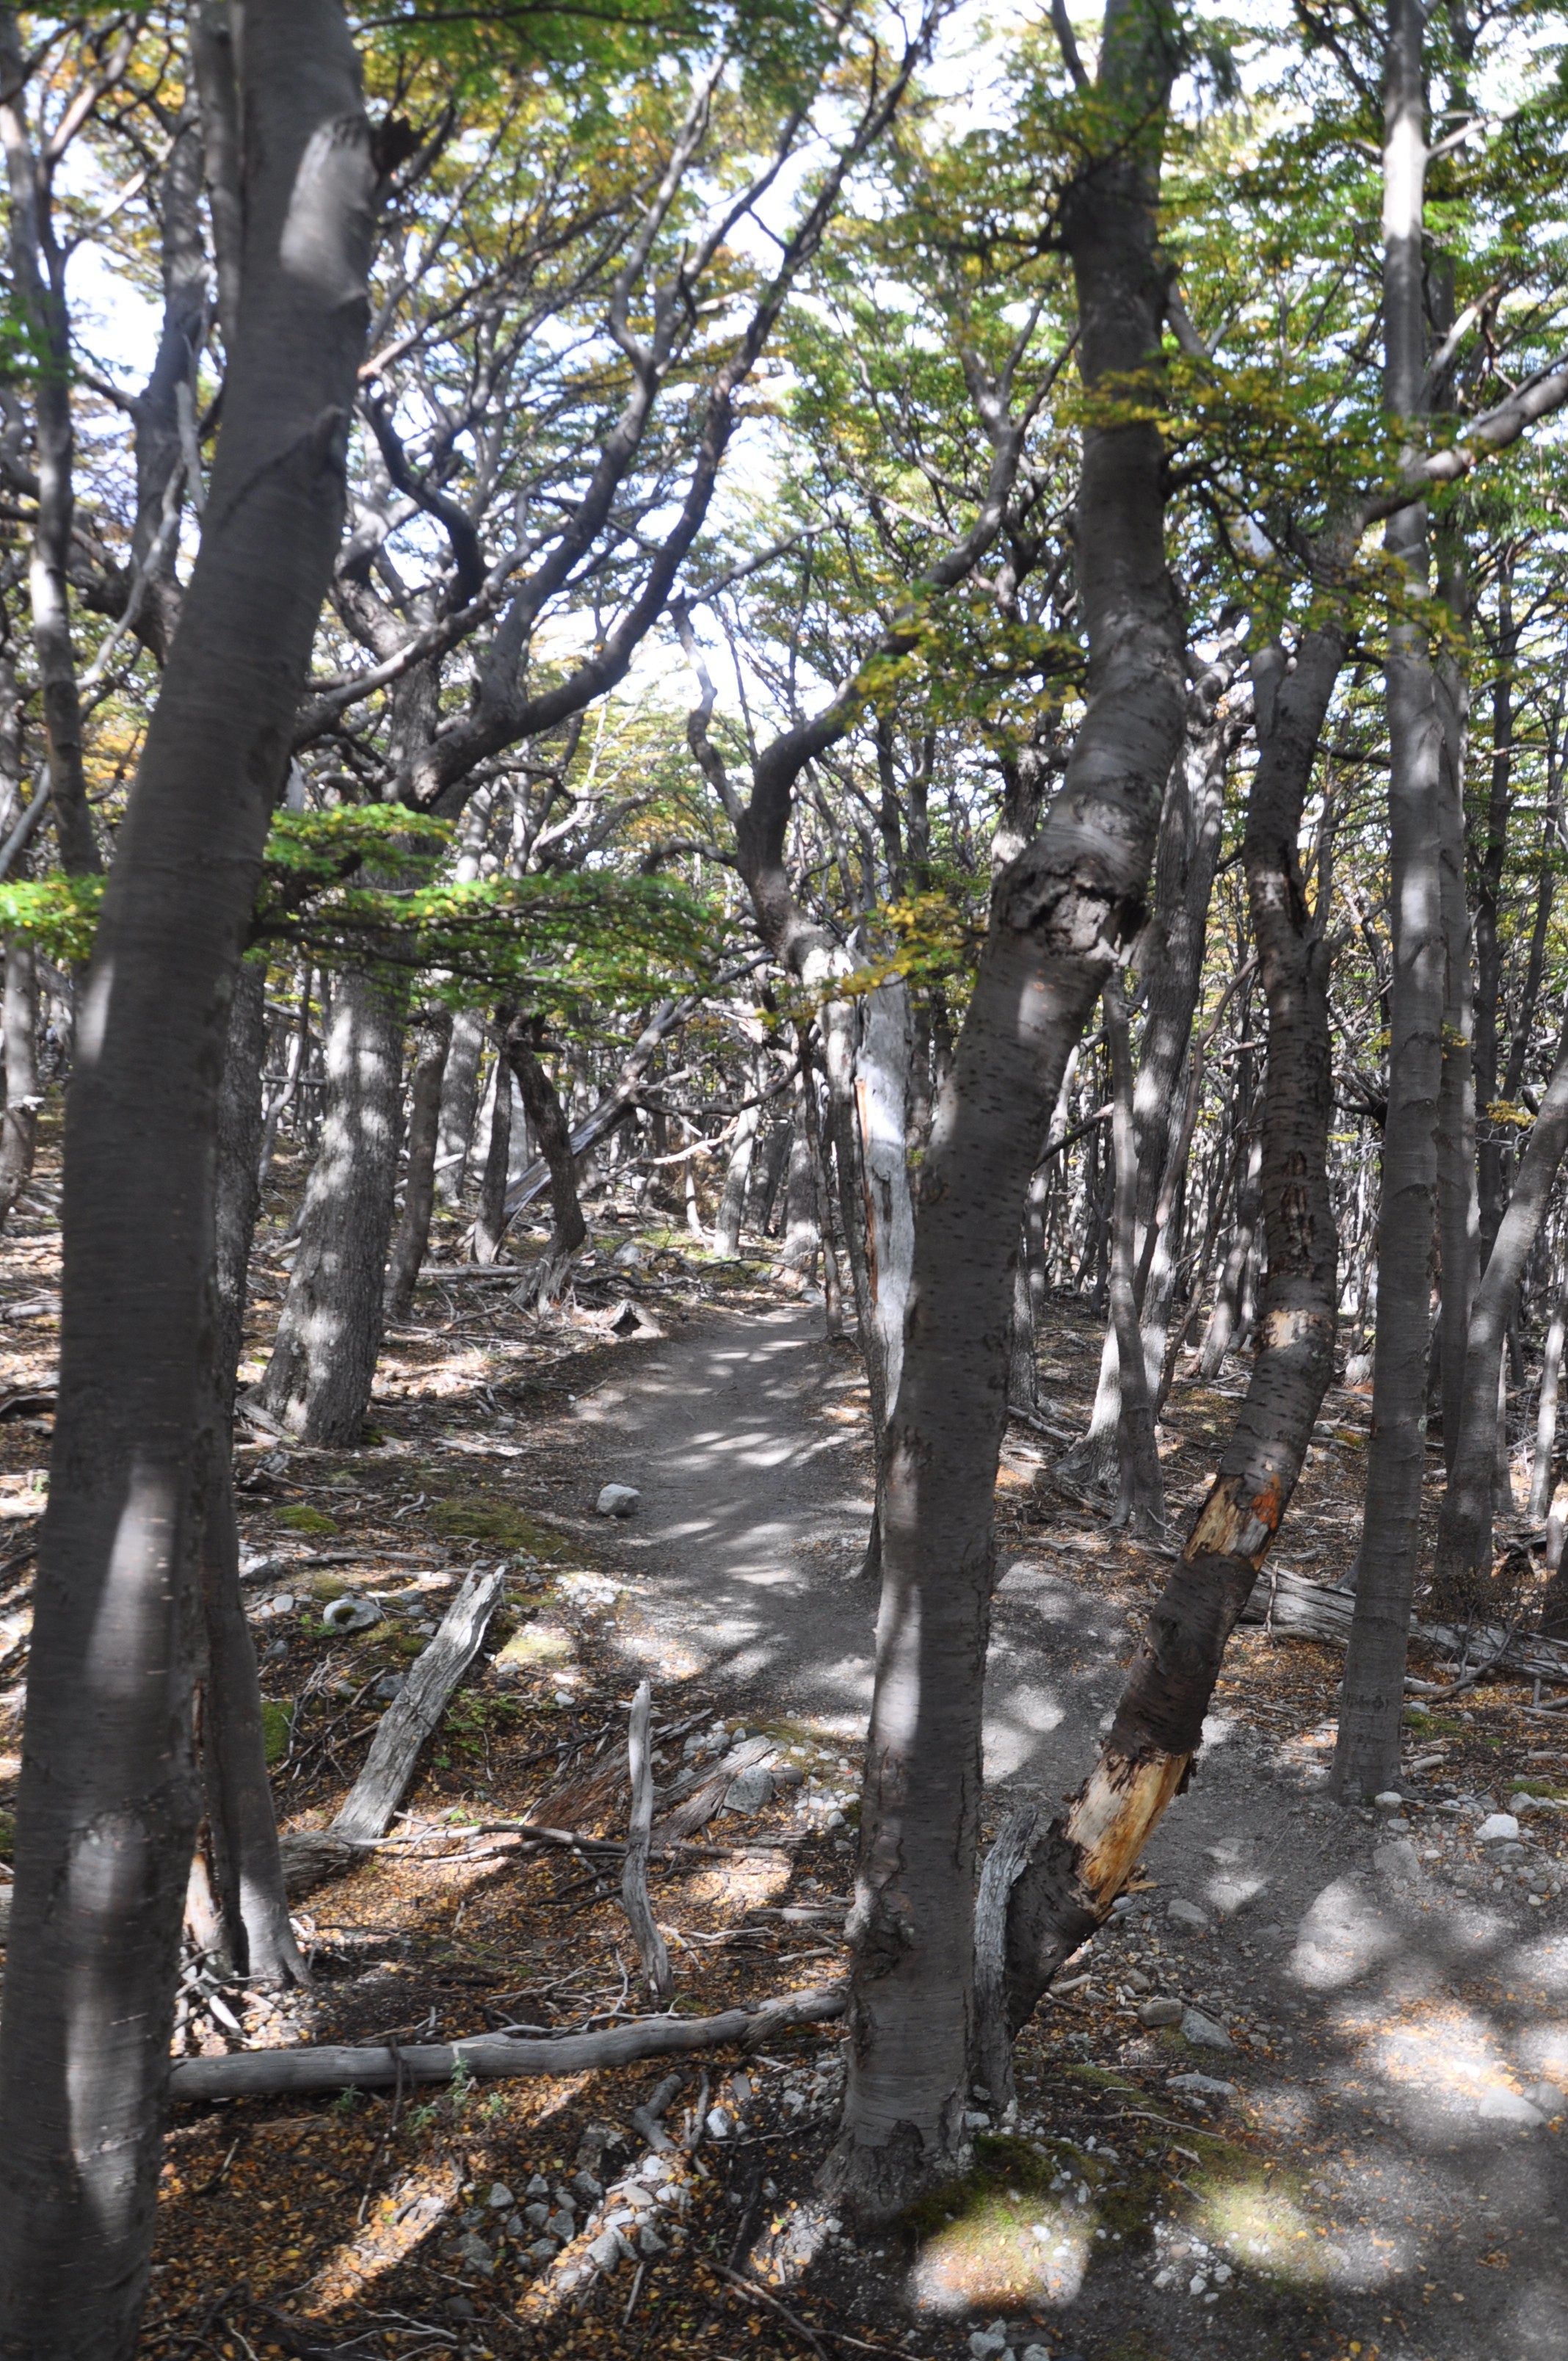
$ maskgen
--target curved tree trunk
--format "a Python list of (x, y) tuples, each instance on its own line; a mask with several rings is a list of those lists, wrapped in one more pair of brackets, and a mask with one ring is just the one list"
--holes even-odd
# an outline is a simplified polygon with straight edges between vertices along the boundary
[(1551, 1080), (1521, 1158), (1512, 1194), (1501, 1222), (1473, 1306), (1454, 1454), (1440, 1521), (1432, 1597), (1432, 1614), (1442, 1620), (1460, 1621), (1475, 1614), (1490, 1587), (1495, 1473), (1498, 1433), (1498, 1370), (1526, 1264), (1539, 1233), (1568, 1143), (1568, 1037), (1566, 1033), (1559, 1046)]
[(211, 1322), (214, 1126), (228, 1007), (318, 613), (341, 530), (345, 445), (363, 343), (375, 172), (355, 52), (340, 11), (326, 0), (275, 0), (246, 19), (246, 254), (242, 307), (200, 549), (116, 846), (88, 977), (67, 1111), (60, 1369), (49, 1497), (40, 1541), (0, 2044), (0, 2351), (49, 2361), (132, 2361), (147, 2280), (181, 1928), (199, 1803), (191, 1738), (201, 1377)]
[(1247, 1391), (1213, 1484), (1142, 1638), (1102, 1757), (1064, 1815), (1037, 1834), (1012, 1894), (1007, 1938), (1008, 2014), (1014, 2030), (1025, 2022), (1065, 1959), (1108, 1914), (1167, 1805), (1188, 1784), (1226, 1642), (1288, 1506), (1332, 1373), (1337, 1303), (1337, 1243), (1326, 1169), (1333, 1082), (1328, 1005), (1330, 950), (1307, 900), (1296, 851), (1320, 731), (1347, 644), (1342, 631), (1327, 628), (1304, 635), (1290, 673), (1277, 646), (1254, 666), (1259, 745), (1244, 843), (1250, 909), (1268, 1010), (1268, 1045), (1259, 1187), (1268, 1248), (1257, 1354)]
[(1164, 456), (1154, 419), (1096, 421), (1092, 393), (1105, 378), (1142, 380), (1147, 403), (1158, 402), (1164, 288), (1156, 257), (1155, 223), (1166, 98), (1174, 64), (1160, 12), (1144, 0), (1110, 0), (1102, 48), (1096, 120), (1121, 132), (1077, 180), (1063, 207), (1062, 236), (1076, 271), (1080, 366), (1091, 396), (1077, 512), (1079, 586), (1090, 643), (1089, 702), (1060, 793), (1040, 834), (996, 882), (985, 947), (924, 1164), (903, 1373), (883, 1465), (883, 1585), (854, 1911), (849, 2080), (841, 2136), (826, 2171), (828, 2185), (862, 2217), (884, 2218), (961, 2160), (972, 2019), (974, 1872), (981, 1784), (981, 1708), (994, 1563), (993, 1492), (1006, 1411), (1013, 1278), (1023, 1206), (1066, 1063), (1118, 952), (1140, 921), (1164, 786), (1180, 740), (1184, 702), (1182, 617), (1164, 560)]
[(389, 1320), (405, 1321), (411, 1311), (414, 1290), (427, 1249), (435, 1193), (435, 1171), (444, 1071), (452, 1033), (452, 1019), (444, 1013), (426, 1019), (419, 1028), (419, 1049), (411, 1080), (403, 1211), (393, 1243), (387, 1276), (386, 1312)]
[(262, 1402), (288, 1429), (311, 1444), (357, 1446), (368, 1407), (382, 1334), (385, 1270), (393, 1209), (401, 1106), (404, 1014), (400, 987), (352, 970), (339, 978), (326, 1043), (327, 1094), (321, 1140), (301, 1212), (299, 1246), (271, 1357), (260, 1389)]

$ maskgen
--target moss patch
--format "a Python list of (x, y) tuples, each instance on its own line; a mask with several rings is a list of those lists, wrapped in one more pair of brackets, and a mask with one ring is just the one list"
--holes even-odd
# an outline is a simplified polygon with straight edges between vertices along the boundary
[(483, 1494), (452, 1495), (431, 1510), (431, 1523), (447, 1539), (474, 1541), (498, 1548), (529, 1552), (540, 1558), (557, 1559), (566, 1554), (566, 1541), (509, 1503)]
[(281, 1761), (287, 1752), (292, 1727), (293, 1710), (289, 1705), (277, 1701), (264, 1701), (261, 1711), (267, 1764), (270, 1768)]
[(524, 1669), (569, 1663), (575, 1655), (575, 1645), (570, 1634), (556, 1625), (535, 1623), (525, 1626), (515, 1633), (497, 1653), (494, 1662), (499, 1666)]
[(334, 1519), (306, 1503), (299, 1502), (287, 1505), (277, 1511), (278, 1521), (292, 1532), (313, 1534), (337, 1534), (341, 1529)]

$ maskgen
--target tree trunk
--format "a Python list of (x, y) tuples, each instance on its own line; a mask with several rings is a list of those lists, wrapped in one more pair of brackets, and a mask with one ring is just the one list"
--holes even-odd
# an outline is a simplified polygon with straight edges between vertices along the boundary
[[(508, 1222), (506, 1202), (510, 1170), (512, 1076), (499, 1038), (489, 1093), (490, 1118), (473, 1238), (473, 1259), (481, 1266), (492, 1265), (500, 1256)], [(498, 1014), (500, 1031), (510, 1020), (510, 1011)]]
[(393, 1210), (400, 1120), (404, 1015), (401, 988), (364, 972), (348, 971), (338, 981), (326, 1046), (327, 1093), (322, 1137), (300, 1218), (300, 1241), (271, 1356), (259, 1393), (266, 1409), (311, 1445), (358, 1446), (373, 1386), (382, 1332), (385, 1269)]
[[(1166, 99), (1175, 60), (1151, 0), (1111, 0), (1106, 15), (1094, 121), (1107, 149), (1089, 159), (1065, 197), (1060, 228), (1078, 287), (1079, 362), (1089, 394), (1077, 516), (1078, 587), (1090, 644), (1089, 699), (1058, 798), (1040, 834), (997, 882), (985, 946), (924, 1164), (903, 1373), (883, 1461), (883, 1585), (852, 1934), (850, 2070), (842, 2131), (827, 2172), (828, 2186), (864, 2218), (885, 2218), (961, 2160), (972, 2017), (974, 1862), (981, 1784), (981, 1708), (994, 1565), (993, 1492), (1006, 1411), (1013, 1276), (1023, 1204), (1069, 1052), (1141, 913), (1163, 791), (1183, 728), (1183, 620), (1164, 559), (1164, 455), (1157, 424), (1164, 291), (1155, 225)], [(1129, 380), (1142, 381), (1141, 416), (1096, 418), (1093, 393), (1109, 377), (1124, 404)]]
[(780, 1259), (784, 1269), (804, 1271), (810, 1264), (820, 1242), (808, 1123), (805, 1109), (805, 1090), (815, 1087), (815, 1079), (797, 1075), (795, 1093), (797, 1113), (792, 1133), (784, 1192), (784, 1232)]
[[(1434, 674), (1442, 730), (1440, 810), (1445, 978), (1442, 1078), (1438, 1118), (1438, 1247), (1441, 1277), (1440, 1344), (1441, 1409), (1445, 1465), (1452, 1471), (1462, 1418), (1470, 1317), (1479, 1274), (1475, 1080), (1474, 1056), (1475, 1005), (1472, 970), (1472, 938), (1466, 892), (1464, 797), (1468, 715), (1466, 679), (1455, 656), (1445, 653)], [(1440, 588), (1453, 619), (1455, 637), (1463, 637), (1469, 621), (1469, 598), (1458, 528), (1451, 517), (1441, 535)]]
[[(1436, 1209), (1438, 1108), (1442, 1083), (1445, 981), (1441, 810), (1442, 736), (1426, 624), (1396, 610), (1390, 621), (1385, 681), (1390, 747), (1390, 870), (1393, 944), (1388, 1104), (1384, 1134), (1373, 1421), (1356, 1610), (1346, 1660), (1332, 1789), (1345, 1798), (1383, 1792), (1396, 1780), (1409, 1617), (1415, 1578), (1425, 1444), (1431, 1266)], [(1384, 177), (1386, 400), (1396, 423), (1415, 422), (1423, 405), (1426, 361), (1422, 262), (1425, 98), (1420, 0), (1389, 0)], [(1413, 503), (1388, 521), (1385, 545), (1418, 603), (1429, 592), (1426, 508)]]
[(555, 1086), (540, 1056), (544, 1030), (542, 1019), (514, 1018), (503, 1036), (503, 1053), (517, 1082), (533, 1137), (549, 1171), (554, 1228), (538, 1276), (534, 1301), (556, 1301), (565, 1284), (572, 1258), (585, 1242), (588, 1232), (580, 1204), (569, 1120)]
[(1552, 1501), (1560, 1383), (1565, 1334), (1568, 1331), (1568, 1268), (1560, 1275), (1544, 1344), (1537, 1414), (1536, 1436), (1528, 1513), (1532, 1523), (1538, 1523), (1546, 1517)]
[(1456, 1447), (1440, 1519), (1431, 1612), (1442, 1620), (1464, 1621), (1482, 1604), (1490, 1587), (1494, 1486), (1499, 1424), (1499, 1370), (1526, 1262), (1539, 1233), (1568, 1142), (1568, 1038), (1565, 1032), (1541, 1106), (1520, 1160), (1513, 1191), (1475, 1299)]
[(1226, 1355), (1240, 1333), (1244, 1289), (1260, 1213), (1263, 1147), (1261, 1133), (1255, 1133), (1248, 1146), (1246, 1159), (1237, 1195), (1236, 1224), (1217, 1288), (1212, 1312), (1200, 1357), (1200, 1375), (1208, 1382), (1219, 1375)]
[(147, 2281), (181, 1921), (198, 1807), (191, 1735), (201, 1374), (209, 1342), (214, 1220), (213, 1136), (228, 1004), (344, 507), (344, 451), (363, 345), (374, 170), (355, 53), (340, 12), (323, 0), (274, 0), (246, 25), (247, 203), (243, 302), (201, 547), (115, 850), (85, 990), (67, 1111), (60, 1368), (49, 1504), (40, 1538), (0, 2047), (0, 2352), (49, 2361), (131, 2361)]
[(1106, 1033), (1112, 1055), (1115, 1175), (1111, 1282), (1112, 1324), (1117, 1346), (1121, 1482), (1113, 1522), (1129, 1526), (1142, 1539), (1164, 1539), (1167, 1518), (1152, 1404), (1138, 1322), (1135, 1287), (1136, 1213), (1139, 1171), (1134, 1110), (1134, 1082), (1126, 1009), (1119, 974), (1107, 979), (1103, 995)]
[(1025, 2022), (1064, 1960), (1107, 1915), (1169, 1800), (1188, 1784), (1225, 1645), (1290, 1501), (1332, 1371), (1337, 1298), (1337, 1243), (1326, 1169), (1333, 1076), (1328, 1006), (1330, 952), (1320, 921), (1309, 907), (1296, 849), (1317, 745), (1347, 642), (1337, 628), (1303, 634), (1290, 672), (1277, 645), (1254, 665), (1259, 748), (1244, 842), (1250, 910), (1269, 1015), (1260, 1191), (1268, 1249), (1257, 1352), (1248, 1389), (1212, 1488), (1190, 1528), (1180, 1561), (1149, 1618), (1100, 1761), (1062, 1817), (1037, 1836), (1025, 1870), (1013, 1889), (1007, 1948), (1009, 2015), (1014, 2030)]
[(477, 1106), (477, 1080), (485, 1038), (484, 1021), (473, 1011), (461, 1010), (453, 1020), (451, 1040), (444, 1075), (440, 1113), (436, 1191), (441, 1202), (451, 1207), (459, 1204), (463, 1196)]
[(9, 1218), (32, 1173), (41, 1093), (37, 1061), (38, 989), (36, 961), (30, 940), (16, 936), (5, 939), (4, 995), (0, 1014), (5, 1056), (5, 1110), (0, 1121), (0, 1226)]
[(714, 1247), (718, 1257), (731, 1260), (739, 1255), (742, 1220), (753, 1161), (762, 1109), (760, 1104), (743, 1108), (739, 1115), (714, 1227)]
[(411, 1315), (415, 1288), (427, 1249), (434, 1200), (435, 1171), (444, 1079), (452, 1031), (452, 1019), (443, 1013), (430, 1018), (420, 1027), (420, 1044), (411, 1081), (403, 1212), (393, 1243), (387, 1278), (386, 1308), (388, 1318), (402, 1323)]
[[(1499, 1096), (1499, 1017), (1501, 1007), (1502, 948), (1498, 929), (1512, 786), (1514, 667), (1518, 660), (1519, 631), (1512, 606), (1513, 551), (1506, 547), (1498, 562), (1497, 666), (1492, 691), (1492, 752), (1485, 840), (1475, 866), (1474, 1081), (1481, 1127), (1477, 1153), (1480, 1266), (1483, 1269), (1502, 1218), (1506, 1199), (1501, 1143), (1490, 1110)], [(1540, 959), (1532, 942), (1531, 965), (1539, 974)], [(1549, 907), (1552, 885), (1543, 879), (1543, 893)], [(1527, 989), (1525, 996), (1533, 1014), (1534, 992)]]

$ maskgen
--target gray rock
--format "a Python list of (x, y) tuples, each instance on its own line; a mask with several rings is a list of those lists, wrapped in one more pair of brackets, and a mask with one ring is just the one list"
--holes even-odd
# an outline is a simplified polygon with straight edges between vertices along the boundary
[(455, 2256), (466, 2268), (477, 2270), (486, 2275), (493, 2274), (495, 2267), (493, 2257), (483, 2240), (475, 2232), (469, 2232), (455, 2244)]
[(1170, 2089), (1201, 2097), (1228, 2098), (1235, 2095), (1237, 2086), (1229, 2081), (1216, 2079), (1198, 2072), (1190, 2072), (1170, 2077), (1167, 2085)]
[(1554, 2083), (1543, 2081), (1533, 2085), (1524, 2095), (1548, 2119), (1561, 2117), (1568, 2107), (1563, 2091)]
[(529, 2246), (526, 2251), (529, 2259), (541, 2267), (552, 2261), (559, 2250), (557, 2242), (549, 2237), (542, 2237)]
[(1379, 1878), (1399, 1883), (1416, 1883), (1422, 1874), (1416, 1848), (1409, 1838), (1399, 1837), (1376, 1846), (1373, 1856), (1373, 1869)]
[(498, 2211), (511, 2209), (514, 2203), (513, 2192), (504, 2183), (498, 2181), (492, 2184), (488, 2194), (487, 2202), (489, 2207)]
[(633, 2251), (618, 2228), (607, 2228), (592, 2242), (587, 2250), (588, 2258), (601, 2269), (613, 2269), (622, 2259), (630, 2257)]
[(610, 1258), (611, 1267), (620, 1269), (636, 1268), (641, 1266), (645, 1258), (642, 1248), (634, 1241), (627, 1241), (617, 1249)]
[(601, 2197), (604, 2192), (601, 2181), (585, 2169), (576, 2173), (571, 2185), (579, 2196), (591, 2202)]
[(546, 2224), (547, 2231), (564, 2244), (570, 2241), (576, 2235), (576, 2222), (573, 2213), (562, 2209), (549, 2215)]
[(974, 2361), (992, 2361), (1008, 2351), (1005, 2336), (993, 2331), (977, 2331), (970, 2334), (968, 2342), (968, 2349)]
[(715, 2107), (710, 2110), (706, 2121), (706, 2127), (708, 2136), (717, 2140), (729, 2139), (731, 2130), (730, 2120), (721, 2109)]
[(523, 2218), (526, 2226), (542, 2233), (546, 2227), (551, 2210), (547, 2202), (536, 2202), (524, 2208)]
[(1195, 1929), (1205, 1929), (1210, 1923), (1207, 1914), (1194, 1904), (1178, 1898), (1168, 1905), (1167, 1916), (1177, 1925)]
[(543, 2174), (535, 2173), (527, 2184), (525, 2194), (530, 2199), (548, 2198), (550, 2192), (550, 2185), (548, 2180)]
[(371, 1601), (345, 1595), (331, 1601), (323, 1610), (322, 1620), (324, 1629), (336, 1632), (368, 1629), (383, 1620), (381, 1609)]
[(667, 2251), (669, 2243), (652, 2226), (644, 2226), (638, 2231), (636, 2243), (638, 2252), (645, 2257)]
[(596, 1504), (598, 1513), (605, 1517), (623, 1519), (630, 1518), (640, 1506), (641, 1494), (637, 1488), (620, 1483), (608, 1483), (599, 1492)]
[(1228, 2051), (1234, 2050), (1234, 2044), (1224, 2027), (1198, 2010), (1189, 2007), (1183, 2011), (1180, 2022), (1183, 2037), (1196, 2046)]
[(1405, 1799), (1398, 1790), (1388, 1790), (1378, 1794), (1373, 1798), (1375, 1808), (1378, 1811), (1390, 1814), (1401, 1812)]
[(1525, 2129), (1543, 2128), (1547, 2121), (1546, 2115), (1528, 2099), (1508, 2089), (1499, 2088), (1487, 2091), (1478, 2103), (1477, 2113), (1482, 2120), (1508, 2124)]
[(748, 1817), (762, 1810), (772, 1801), (774, 1790), (772, 1773), (759, 1765), (743, 1771), (726, 1789), (723, 1807)]
[(1139, 2004), (1136, 2014), (1141, 2023), (1151, 2028), (1169, 2026), (1181, 2024), (1184, 2013), (1183, 2004), (1179, 2000), (1169, 1998), (1156, 1998)]
[(377, 1683), (373, 1694), (378, 1702), (391, 1703), (401, 1694), (406, 1685), (405, 1676), (399, 1675), (389, 1675)]
[(1482, 1820), (1475, 1832), (1477, 1841), (1486, 1844), (1518, 1841), (1519, 1835), (1518, 1819), (1511, 1813), (1493, 1812)]

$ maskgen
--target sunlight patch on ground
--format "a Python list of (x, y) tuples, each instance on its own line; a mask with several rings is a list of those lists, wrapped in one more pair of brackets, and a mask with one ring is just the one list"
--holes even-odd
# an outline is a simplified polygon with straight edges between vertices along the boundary
[(1288, 2188), (1277, 2186), (1271, 2177), (1259, 2171), (1211, 2186), (1202, 2197), (1199, 2217), (1204, 2235), (1225, 2250), (1235, 2264), (1272, 2273), (1301, 2285), (1320, 2285), (1331, 2275), (1322, 2236), (1299, 2206)]
[(368, 2285), (400, 2265), (446, 2218), (458, 2202), (462, 2183), (456, 2164), (446, 2163), (407, 2173), (377, 2200), (356, 2236), (332, 2250), (299, 2296), (300, 2308), (307, 2317), (323, 2314), (361, 2296)]
[(922, 2309), (947, 2315), (992, 2305), (1009, 2307), (1035, 2300), (1067, 2304), (1079, 2294), (1092, 2250), (1098, 2218), (1094, 2206), (1068, 2205), (1026, 2195), (989, 2190), (969, 2197), (960, 2214), (926, 2241), (909, 2279), (910, 2296)]

